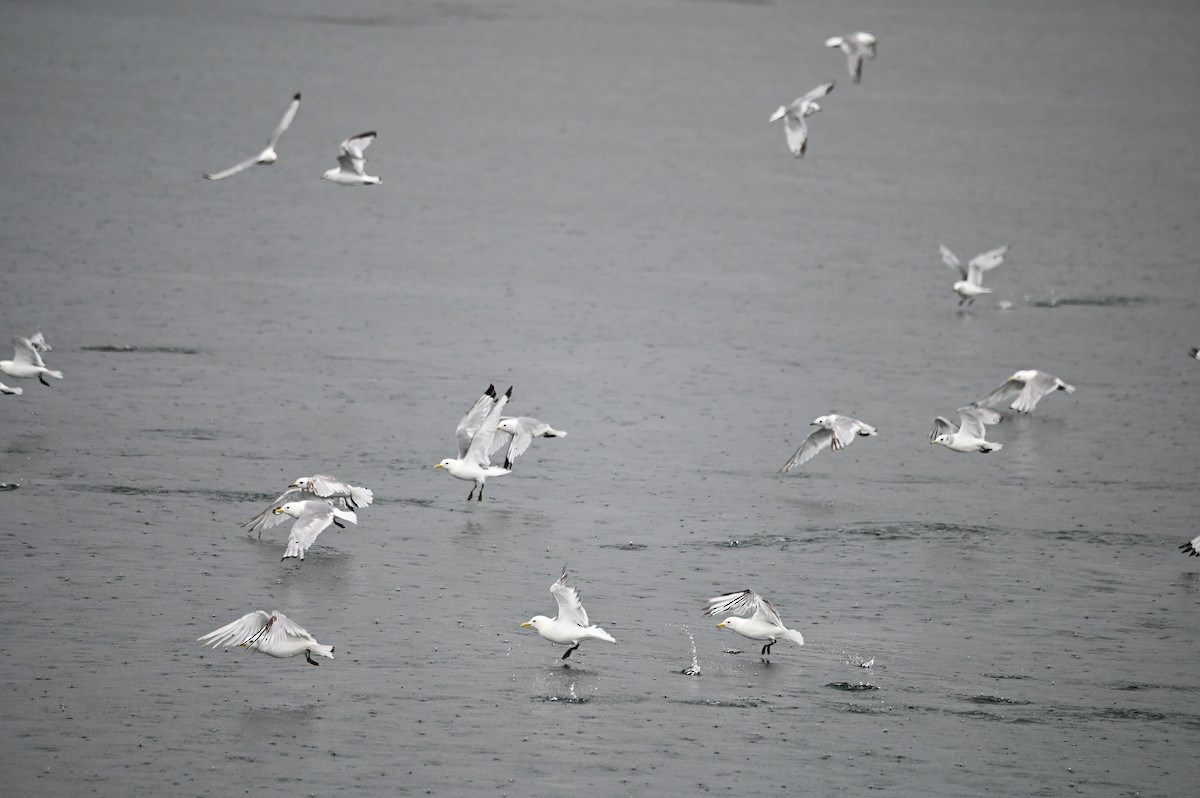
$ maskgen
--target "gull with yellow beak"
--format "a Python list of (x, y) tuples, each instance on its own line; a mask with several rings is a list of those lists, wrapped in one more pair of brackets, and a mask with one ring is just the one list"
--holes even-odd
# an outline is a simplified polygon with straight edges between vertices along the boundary
[(313, 476), (298, 478), (264, 510), (254, 517), (240, 525), (257, 532), (260, 539), (263, 531), (281, 523), (286, 519), (280, 514), (273, 511), (287, 503), (318, 499), (343, 511), (353, 511), (370, 506), (373, 502), (373, 491), (367, 488), (352, 485), (334, 476), (318, 474)]
[(342, 520), (357, 524), (357, 515), (352, 511), (344, 511), (322, 501), (308, 500), (288, 503), (271, 511), (277, 515), (284, 514), (296, 519), (291, 530), (285, 553), (281, 559), (296, 558), (303, 560), (305, 553), (320, 533), (333, 524), (345, 529)]
[(277, 610), (270, 613), (260, 610), (249, 613), (234, 621), (197, 639), (212, 648), (236, 646), (248, 648), (252, 651), (278, 658), (289, 658), (303, 653), (308, 664), (316, 666), (320, 664), (311, 658), (313, 653), (332, 659), (335, 647), (318, 643), (312, 635)]
[(597, 639), (615, 643), (615, 639), (603, 629), (590, 623), (586, 610), (582, 606), (578, 591), (566, 584), (567, 572), (565, 566), (561, 576), (550, 588), (558, 606), (558, 614), (554, 619), (541, 615), (537, 615), (520, 625), (526, 628), (533, 628), (544, 638), (556, 644), (570, 646), (561, 657), (565, 660), (584, 640)]
[[(717, 624), (718, 628), (728, 628), (749, 639), (765, 642), (759, 655), (765, 658), (770, 654), (771, 647), (781, 638), (803, 646), (805, 640), (800, 632), (785, 627), (777, 611), (769, 601), (751, 589), (740, 591), (707, 599), (704, 613), (709, 616), (730, 613), (736, 614)], [(737, 617), (750, 612), (750, 617)]]
[(460, 421), (456, 429), (459, 457), (443, 459), (434, 468), (443, 468), (456, 479), (473, 481), (474, 485), (466, 501), (472, 501), (478, 488), (478, 501), (482, 501), (484, 487), (487, 477), (509, 474), (511, 469), (491, 466), (489, 453), (504, 407), (511, 397), (512, 387), (501, 397), (497, 398), (494, 384), (490, 386)]

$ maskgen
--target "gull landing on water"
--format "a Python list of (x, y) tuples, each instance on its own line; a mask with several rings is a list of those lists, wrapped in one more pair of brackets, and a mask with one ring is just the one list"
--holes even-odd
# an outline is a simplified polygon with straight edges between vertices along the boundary
[(930, 444), (939, 444), (955, 452), (964, 453), (976, 452), (987, 453), (1001, 450), (1003, 445), (985, 440), (985, 424), (999, 424), (1000, 416), (996, 411), (981, 407), (968, 406), (958, 409), (961, 423), (957, 426), (943, 417), (936, 417), (930, 436)]
[(509, 474), (512, 470), (491, 465), (489, 454), (502, 411), (513, 393), (511, 385), (503, 397), (497, 398), (494, 384), (490, 386), (460, 421), (456, 429), (459, 457), (443, 459), (434, 468), (443, 468), (457, 479), (475, 481), (466, 501), (471, 501), (477, 488), (479, 492), (477, 500), (481, 502), (487, 477)]
[(603, 629), (590, 623), (586, 610), (582, 606), (578, 591), (566, 584), (567, 572), (565, 566), (561, 576), (550, 588), (558, 606), (558, 615), (552, 619), (542, 615), (537, 615), (520, 625), (526, 628), (533, 628), (544, 638), (554, 643), (570, 646), (561, 657), (565, 660), (584, 640), (597, 639), (615, 643), (615, 639)]
[(327, 170), (320, 178), (335, 184), (349, 186), (372, 185), (381, 183), (381, 178), (365, 174), (365, 157), (364, 152), (377, 136), (376, 131), (369, 131), (349, 138), (341, 143), (338, 157), (339, 167)]
[(876, 36), (862, 31), (847, 35), (830, 37), (825, 43), (827, 47), (835, 47), (841, 49), (847, 57), (848, 69), (854, 83), (858, 84), (861, 80), (864, 57), (874, 61), (876, 54)]
[(1074, 392), (1075, 388), (1054, 375), (1036, 370), (1028, 369), (1015, 372), (1007, 381), (984, 398), (972, 403), (976, 406), (988, 407), (1003, 403), (1011, 399), (1010, 409), (1022, 414), (1031, 414), (1042, 397), (1057, 391)]
[(770, 123), (784, 118), (786, 139), (789, 148), (796, 158), (802, 158), (806, 151), (808, 136), (806, 117), (822, 110), (816, 99), (828, 95), (835, 88), (835, 82), (832, 81), (818, 86), (806, 94), (796, 99), (789, 105), (779, 107), (769, 119)]
[(874, 427), (852, 418), (836, 414), (829, 414), (816, 418), (810, 425), (820, 427), (805, 439), (779, 473), (786, 473), (811, 459), (827, 447), (837, 451), (844, 448), (854, 441), (857, 436), (874, 436), (878, 433)]
[(237, 646), (278, 658), (289, 658), (303, 653), (308, 664), (316, 666), (320, 664), (311, 658), (313, 653), (333, 659), (334, 647), (320, 644), (304, 629), (280, 612), (255, 611), (245, 615), (239, 619), (197, 639), (212, 648)]
[(275, 149), (282, 135), (288, 128), (296, 116), (301, 100), (301, 94), (297, 93), (290, 104), (264, 150), (257, 155), (220, 172), (204, 174), (206, 179), (213, 180), (221, 180), (256, 165), (267, 165), (275, 163), (279, 158)]
[(706, 599), (704, 614), (710, 616), (729, 613), (740, 614), (751, 613), (750, 618), (730, 617), (717, 624), (718, 628), (729, 628), (748, 639), (764, 641), (760, 654), (763, 658), (769, 656), (771, 647), (780, 639), (790, 640), (803, 647), (804, 639), (800, 632), (785, 627), (777, 611), (769, 601), (750, 589)]
[(281, 560), (299, 557), (303, 562), (305, 554), (320, 533), (333, 524), (341, 528), (345, 528), (341, 521), (357, 524), (357, 515), (352, 511), (344, 511), (323, 501), (313, 500), (290, 502), (273, 509), (272, 513), (277, 515), (284, 514), (297, 519), (292, 527), (285, 552)]
[(978, 255), (970, 261), (964, 269), (957, 256), (941, 243), (939, 246), (943, 262), (960, 273), (962, 279), (953, 284), (953, 289), (960, 297), (959, 306), (972, 304), (980, 294), (991, 293), (991, 289), (983, 288), (981, 284), (983, 272), (994, 268), (1002, 263), (1010, 246), (1006, 245)]

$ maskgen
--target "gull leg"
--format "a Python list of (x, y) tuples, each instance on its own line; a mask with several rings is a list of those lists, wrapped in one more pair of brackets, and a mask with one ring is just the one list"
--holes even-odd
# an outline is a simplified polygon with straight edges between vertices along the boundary
[(566, 659), (570, 656), (573, 651), (579, 648), (580, 643), (576, 643), (575, 645), (570, 648), (568, 648), (562, 656), (562, 659)]
[(305, 655), (307, 663), (314, 666), (319, 666), (319, 663), (312, 659), (310, 650), (305, 649)]
[(345, 526), (341, 523), (335, 518), (333, 521), (333, 524), (341, 529), (345, 529)]
[(45, 380), (44, 374), (40, 374), (38, 375), (39, 381), (45, 386), (50, 388), (50, 384)]
[(483, 497), (484, 483), (480, 482), (478, 488), (479, 486), (479, 492), (477, 498), (477, 502), (481, 502)]
[(475, 485), (474, 484), (468, 496), (467, 501), (471, 501), (474, 497), (475, 490), (477, 486)]

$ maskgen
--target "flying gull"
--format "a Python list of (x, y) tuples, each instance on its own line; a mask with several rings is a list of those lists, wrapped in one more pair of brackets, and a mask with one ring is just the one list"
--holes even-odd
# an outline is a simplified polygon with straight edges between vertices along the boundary
[(875, 436), (877, 432), (875, 428), (858, 420), (837, 414), (829, 414), (817, 418), (809, 425), (819, 427), (805, 439), (784, 466), (780, 469), (779, 473), (786, 473), (816, 456), (819, 452), (827, 448), (837, 451), (850, 445), (857, 436)]
[(270, 613), (261, 610), (251, 612), (232, 622), (197, 639), (212, 648), (237, 646), (278, 658), (289, 658), (303, 653), (308, 664), (316, 666), (320, 664), (311, 658), (313, 653), (333, 659), (334, 647), (320, 644), (307, 631), (278, 611)]
[(1030, 414), (1044, 396), (1057, 391), (1074, 392), (1075, 388), (1054, 375), (1036, 370), (1029, 369), (1017, 371), (1009, 377), (1006, 382), (985, 397), (972, 403), (977, 406), (988, 407), (1007, 402), (1011, 399), (1010, 408), (1022, 414)]
[(830, 37), (825, 43), (827, 47), (835, 47), (841, 49), (847, 57), (848, 69), (854, 83), (858, 84), (861, 80), (864, 57), (874, 61), (876, 54), (876, 36), (862, 31), (847, 35)]
[(281, 136), (288, 128), (296, 116), (301, 100), (301, 93), (296, 93), (271, 137), (265, 149), (257, 155), (224, 170), (214, 173), (206, 173), (205, 177), (210, 180), (221, 180), (256, 165), (266, 165), (273, 164), (279, 159), (275, 149)]
[(565, 437), (568, 433), (553, 428), (548, 424), (531, 417), (504, 417), (499, 422), (489, 455), (508, 445), (503, 468), (512, 469), (515, 460), (525, 452), (536, 437)]
[[(741, 635), (752, 640), (765, 641), (760, 653), (765, 659), (770, 653), (771, 647), (781, 638), (803, 646), (805, 640), (800, 632), (785, 627), (777, 611), (769, 601), (751, 589), (725, 594), (706, 600), (704, 614), (711, 616), (730, 613), (735, 613), (716, 625), (720, 628), (729, 628)], [(750, 612), (750, 618), (736, 617)]]
[[(44, 385), (50, 385), (45, 379), (46, 375), (56, 379), (63, 379), (62, 371), (52, 370), (45, 366), (39, 350), (39, 346), (48, 349), (39, 332), (34, 338), (40, 340), (40, 344), (35, 344), (33, 340), (20, 336), (14, 336), (10, 339), (14, 347), (14, 354), (13, 359), (0, 361), (0, 372), (15, 378), (36, 378)], [(11, 389), (14, 393), (18, 391)]]
[(352, 485), (333, 476), (319, 474), (309, 477), (298, 478), (263, 511), (241, 525), (257, 532), (260, 539), (263, 531), (281, 523), (286, 519), (273, 511), (287, 503), (312, 499), (319, 499), (341, 510), (352, 511), (370, 506), (373, 501), (373, 492), (369, 489)]
[(364, 152), (377, 136), (376, 131), (369, 131), (349, 138), (341, 143), (338, 157), (339, 167), (328, 169), (320, 178), (338, 185), (351, 186), (372, 185), (381, 183), (381, 177), (366, 175), (365, 170), (365, 157)]
[(490, 465), (489, 453), (502, 412), (512, 393), (511, 385), (503, 397), (497, 399), (494, 384), (490, 386), (460, 421), (456, 429), (459, 458), (445, 458), (433, 468), (443, 468), (455, 478), (475, 482), (466, 501), (471, 501), (477, 488), (479, 492), (477, 501), (482, 501), (485, 482), (488, 477), (509, 474), (511, 470)]
[(769, 123), (783, 118), (785, 123), (785, 133), (788, 147), (796, 158), (802, 158), (806, 151), (808, 134), (805, 118), (822, 110), (816, 99), (828, 95), (834, 88), (836, 82), (832, 81), (818, 86), (806, 94), (796, 99), (789, 105), (779, 107), (770, 118)]
[(566, 660), (579, 646), (584, 640), (597, 639), (615, 643), (615, 639), (603, 629), (590, 623), (586, 610), (582, 606), (578, 591), (566, 584), (567, 572), (565, 566), (561, 576), (550, 588), (558, 606), (558, 614), (554, 619), (538, 614), (520, 626), (534, 628), (542, 637), (556, 644), (570, 646), (561, 657)]
[(303, 561), (306, 552), (320, 533), (333, 524), (341, 528), (345, 528), (341, 521), (345, 521), (357, 524), (357, 516), (353, 511), (340, 509), (320, 500), (306, 500), (302, 501), (289, 502), (272, 510), (272, 514), (281, 514), (290, 516), (296, 519), (292, 527), (285, 552), (281, 560), (297, 557)]
[(983, 272), (994, 268), (1002, 263), (1009, 248), (1007, 245), (983, 253), (970, 260), (964, 269), (957, 256), (944, 245), (939, 245), (942, 258), (945, 264), (957, 270), (963, 278), (953, 284), (953, 290), (960, 295), (959, 306), (972, 304), (980, 294), (991, 293), (991, 289), (983, 288), (981, 284)]
[(1000, 416), (995, 410), (971, 405), (958, 409), (960, 424), (956, 425), (941, 416), (936, 417), (930, 437), (931, 444), (939, 444), (955, 452), (966, 453), (972, 452), (987, 453), (1001, 450), (1003, 445), (985, 440), (985, 424), (995, 424), (1000, 422)]

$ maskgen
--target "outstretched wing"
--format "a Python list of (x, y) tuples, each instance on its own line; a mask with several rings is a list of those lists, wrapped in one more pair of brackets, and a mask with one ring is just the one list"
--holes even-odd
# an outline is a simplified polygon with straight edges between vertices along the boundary
[(790, 109), (784, 118), (786, 139), (789, 149), (796, 158), (802, 158), (806, 151), (808, 134), (807, 125), (803, 117)]
[(779, 473), (786, 473), (816, 456), (820, 451), (831, 446), (835, 433), (831, 430), (821, 428), (813, 432), (805, 439), (792, 456), (779, 471)]
[(795, 100), (792, 105), (792, 108), (798, 111), (802, 111), (804, 105), (827, 95), (833, 91), (836, 84), (833, 80), (827, 83), (821, 84)]
[(349, 138), (341, 143), (340, 152), (357, 159), (365, 159), (364, 151), (375, 139), (378, 134), (374, 131), (368, 131)]
[(196, 639), (213, 648), (223, 646), (227, 647), (245, 642), (257, 635), (261, 634), (271, 619), (271, 614), (260, 610), (251, 612), (232, 622)]
[(296, 93), (272, 135), (268, 143), (268, 149), (274, 149), (278, 143), (282, 135), (289, 127), (297, 114), (301, 99), (301, 93)]
[(960, 420), (960, 428), (963, 433), (971, 437), (982, 439), (985, 437), (985, 424), (995, 424), (1000, 422), (1000, 414), (992, 409), (971, 405), (958, 409)]
[(29, 339), (19, 336), (14, 336), (10, 339), (14, 347), (14, 362), (45, 368), (40, 354)]
[(974, 402), (973, 405), (980, 407), (991, 407), (1000, 404), (1007, 403), (1024, 389), (1024, 383), (1010, 379), (984, 397)]
[(459, 459), (463, 458), (469, 450), (474, 437), (496, 401), (496, 394), (494, 385), (490, 384), (488, 388), (467, 413), (461, 419), (456, 429), (456, 438), (458, 443)]
[(330, 526), (337, 517), (357, 523), (356, 515), (351, 511), (335, 511), (334, 507), (322, 501), (309, 500), (305, 502), (304, 509), (292, 527), (283, 559), (298, 557), (302, 559), (320, 533)]
[(934, 425), (930, 435), (930, 442), (934, 441), (939, 435), (952, 435), (958, 431), (958, 426), (943, 417), (935, 417)]
[(834, 437), (831, 443), (835, 451), (844, 448), (854, 441), (860, 434), (869, 435), (875, 433), (875, 428), (856, 419), (835, 414), (832, 427)]
[(976, 285), (981, 285), (982, 272), (992, 269), (1001, 264), (1009, 247), (1006, 245), (978, 255), (968, 263), (968, 281)]
[(490, 465), (489, 451), (504, 407), (511, 397), (512, 387), (510, 387), (504, 396), (498, 398), (488, 414), (483, 420), (471, 440), (470, 446), (465, 456), (467, 460), (475, 462), (485, 467)]
[(292, 639), (301, 640), (315, 644), (317, 642), (310, 633), (280, 612), (274, 611), (263, 630), (255, 637), (254, 642), (264, 641), (268, 643), (267, 648), (280, 645)]
[(258, 162), (258, 156), (253, 156), (233, 166), (221, 171), (213, 173), (205, 173), (204, 178), (211, 180), (221, 180), (240, 172), (254, 165)]
[(555, 598), (559, 611), (556, 619), (571, 622), (583, 627), (589, 627), (590, 623), (586, 611), (582, 605), (578, 591), (566, 584), (567, 574), (565, 566), (561, 577), (550, 587), (550, 591)]
[(289, 516), (272, 513), (275, 509), (287, 503), (304, 499), (304, 491), (300, 488), (293, 488), (286, 491), (278, 497), (264, 510), (239, 526), (247, 527), (252, 531), (260, 533), (283, 522)]
[(730, 614), (758, 616), (782, 626), (782, 622), (775, 608), (764, 598), (751, 589), (717, 596), (706, 600), (705, 614), (711, 616), (722, 614)]
[(955, 254), (951, 251), (943, 244), (939, 244), (939, 247), (943, 261), (946, 265), (957, 270), (965, 281), (968, 277), (968, 273)]

